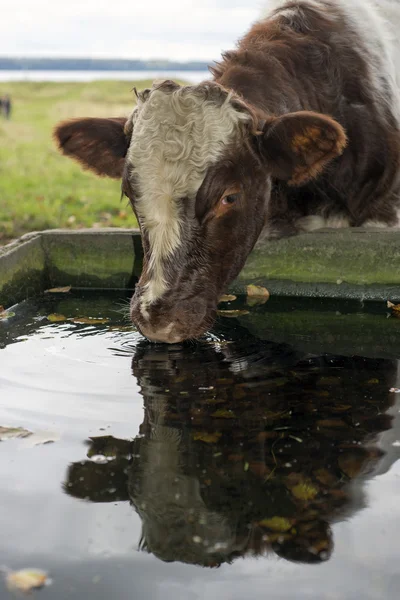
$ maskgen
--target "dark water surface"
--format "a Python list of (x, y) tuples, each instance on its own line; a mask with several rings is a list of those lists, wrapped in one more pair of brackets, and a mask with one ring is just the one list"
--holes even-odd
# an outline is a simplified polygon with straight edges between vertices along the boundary
[[(15, 316), (0, 322), (0, 427), (23, 427), (37, 436), (0, 441), (0, 564), (15, 569), (35, 566), (50, 572), (54, 584), (34, 594), (48, 599), (189, 600), (193, 599), (398, 600), (400, 588), (400, 395), (389, 390), (399, 387), (400, 320), (388, 318), (385, 307), (372, 305), (365, 312), (360, 305), (348, 303), (333, 307), (326, 301), (272, 300), (235, 319), (221, 318), (210, 335), (197, 343), (169, 346), (149, 344), (122, 317), (127, 301), (122, 292), (110, 295), (49, 294), (14, 307)], [(10, 597), (0, 580), (0, 598)], [(46, 318), (55, 313), (63, 320), (51, 322)], [(37, 438), (55, 442), (35, 445)], [(228, 308), (243, 308), (239, 301)]]

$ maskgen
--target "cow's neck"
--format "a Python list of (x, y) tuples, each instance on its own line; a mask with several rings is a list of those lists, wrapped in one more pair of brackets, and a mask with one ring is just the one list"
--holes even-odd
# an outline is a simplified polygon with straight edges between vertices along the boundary
[(359, 40), (356, 34), (348, 28), (342, 15), (336, 14), (335, 20), (311, 10), (307, 15), (308, 30), (301, 31), (302, 22), (294, 17), (290, 27), (283, 16), (273, 17), (255, 24), (241, 42), (236, 50), (225, 54), (222, 61), (211, 69), (216, 81), (225, 87), (236, 92), (259, 112), (276, 116), (300, 110), (310, 110), (332, 115), (338, 118), (342, 117), (341, 101), (344, 97), (349, 104), (362, 104), (371, 100), (372, 83)]

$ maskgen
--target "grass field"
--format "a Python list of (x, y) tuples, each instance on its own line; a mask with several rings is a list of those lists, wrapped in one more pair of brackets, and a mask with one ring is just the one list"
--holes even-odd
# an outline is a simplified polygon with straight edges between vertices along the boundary
[(0, 244), (29, 231), (62, 227), (71, 228), (113, 226), (134, 226), (136, 221), (126, 199), (120, 200), (120, 181), (100, 178), (83, 171), (72, 161), (61, 156), (57, 151), (52, 140), (52, 129), (57, 122), (64, 119), (83, 116), (125, 116), (132, 110), (134, 104), (133, 85), (139, 88), (148, 87), (152, 82), (99, 81), (78, 83), (31, 82), (0, 83), (0, 96), (9, 92), (13, 102), (13, 112), (11, 120), (0, 119)]

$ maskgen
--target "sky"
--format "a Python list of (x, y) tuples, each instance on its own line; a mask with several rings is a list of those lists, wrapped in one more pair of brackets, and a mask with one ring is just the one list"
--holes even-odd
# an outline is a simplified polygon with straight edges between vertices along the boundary
[(0, 0), (0, 56), (39, 56), (150, 59), (197, 60), (217, 60), (222, 51), (232, 48), (235, 42), (258, 17), (265, 0), (62, 0)]

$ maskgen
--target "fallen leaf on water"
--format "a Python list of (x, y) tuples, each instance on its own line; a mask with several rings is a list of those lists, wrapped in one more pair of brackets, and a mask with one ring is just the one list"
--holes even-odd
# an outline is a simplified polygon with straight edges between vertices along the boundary
[(219, 298), (219, 302), (232, 302), (236, 300), (237, 298), (237, 296), (228, 294), (224, 294)]
[(11, 428), (5, 427), (0, 426), (0, 441), (4, 441), (10, 439), (20, 438), (24, 438), (32, 435), (32, 432), (29, 431), (20, 427), (15, 428)]
[(392, 315), (396, 317), (400, 318), (400, 304), (395, 304), (389, 301), (387, 301), (387, 307), (392, 310)]
[(218, 409), (218, 410), (214, 412), (211, 416), (213, 417), (222, 418), (229, 418), (227, 419), (235, 418), (236, 415), (235, 414), (232, 410), (226, 409)]
[(285, 532), (291, 529), (292, 525), (292, 521), (288, 519), (283, 517), (275, 516), (275, 517), (264, 519), (258, 524), (269, 529), (276, 532)]
[(63, 287), (58, 287), (45, 290), (45, 293), (67, 293), (71, 290), (71, 286), (65, 286)]
[(247, 293), (247, 301), (246, 301), (249, 306), (253, 306), (265, 304), (268, 300), (270, 296), (269, 291), (264, 287), (251, 284), (246, 287)]
[(297, 499), (304, 500), (312, 500), (318, 494), (318, 490), (315, 486), (307, 482), (303, 482), (298, 484), (291, 489), (292, 493)]
[(47, 320), (51, 322), (58, 322), (65, 321), (66, 319), (65, 315), (59, 314), (54, 313), (47, 316)]
[(193, 439), (202, 441), (206, 443), (217, 443), (220, 438), (222, 434), (223, 433), (217, 432), (203, 432), (199, 431), (201, 432), (194, 432), (193, 435)]
[(6, 574), (6, 585), (10, 591), (19, 591), (27, 593), (32, 591), (32, 590), (41, 588), (52, 583), (51, 580), (46, 572), (42, 570), (33, 568), (29, 568), (16, 571), (11, 571)]
[(38, 431), (28, 436), (30, 437), (24, 442), (24, 446), (29, 447), (33, 447), (38, 445), (42, 445), (54, 443), (60, 439), (60, 435), (54, 432), (50, 431)]
[(231, 318), (236, 318), (236, 317), (249, 314), (249, 311), (245, 310), (217, 310), (217, 314), (224, 317)]
[(95, 325), (108, 323), (110, 319), (106, 318), (100, 318), (82, 317), (79, 317), (71, 319), (74, 323), (85, 324)]

